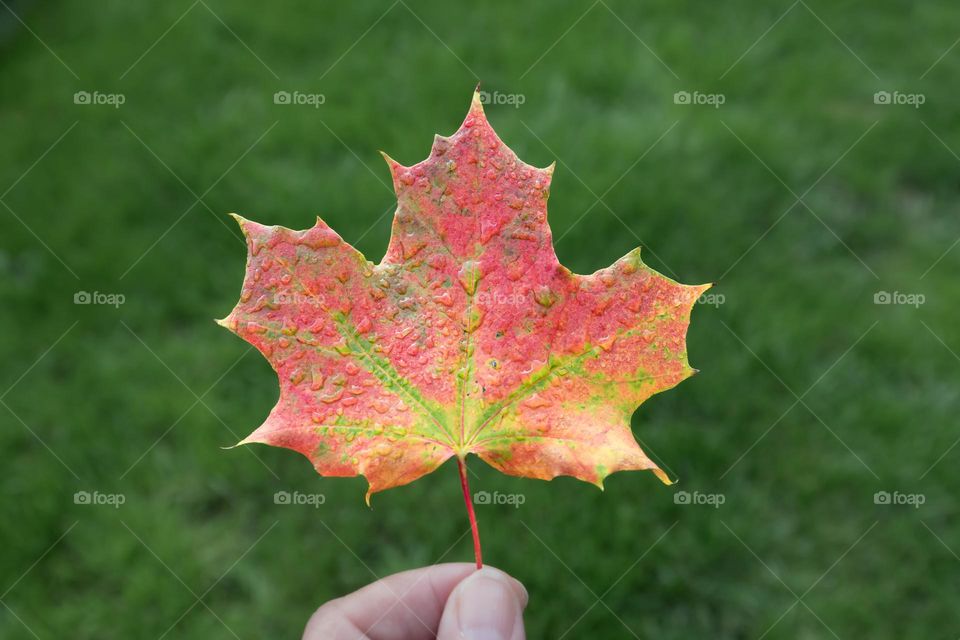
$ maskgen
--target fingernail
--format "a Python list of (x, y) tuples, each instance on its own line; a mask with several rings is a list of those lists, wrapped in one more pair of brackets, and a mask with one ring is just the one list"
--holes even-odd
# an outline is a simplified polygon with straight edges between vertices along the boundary
[(521, 614), (527, 600), (526, 591), (521, 584), (500, 571), (490, 568), (484, 568), (471, 575), (458, 586), (457, 592), (458, 601), (457, 606), (459, 629), (464, 640), (511, 640), (517, 627), (522, 624)]

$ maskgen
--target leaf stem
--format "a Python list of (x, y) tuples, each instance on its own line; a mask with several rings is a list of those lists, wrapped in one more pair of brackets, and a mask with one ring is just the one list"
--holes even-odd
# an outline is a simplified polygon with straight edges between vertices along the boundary
[(465, 503), (471, 527), (474, 546), (476, 565), (479, 570), (483, 565), (479, 532), (467, 475), (467, 471), (464, 458), (458, 456), (457, 460), (462, 490)]

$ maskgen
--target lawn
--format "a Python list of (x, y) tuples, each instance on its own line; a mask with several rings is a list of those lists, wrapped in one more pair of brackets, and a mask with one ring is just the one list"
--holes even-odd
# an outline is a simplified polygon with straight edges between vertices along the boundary
[[(566, 477), (548, 483), (502, 476), (471, 457), (474, 490), (523, 495), (523, 505), (478, 505), (485, 558), (527, 584), (529, 638), (946, 639), (960, 636), (956, 593), (960, 562), (958, 409), (960, 405), (959, 247), (960, 133), (955, 85), (960, 69), (960, 6), (933, 2), (701, 2), (471, 3), (401, 0), (395, 3), (105, 2), (0, 2), (0, 422), (0, 544), (0, 638), (297, 638), (314, 607), (383, 575), (439, 561), (470, 561), (472, 549), (453, 462), (414, 484), (376, 495), (367, 509), (364, 479), (322, 479), (294, 452), (257, 447), (223, 450), (260, 424), (278, 397), (275, 376), (264, 358), (212, 321), (234, 306), (247, 253), (229, 212), (295, 229), (310, 226), (318, 214), (375, 262), (386, 248), (395, 200), (380, 148), (407, 165), (425, 158), (434, 134), (457, 129), (477, 81), (502, 103), (486, 107), (492, 125), (521, 158), (540, 167), (556, 161), (549, 220), (563, 264), (587, 274), (641, 245), (649, 265), (685, 283), (719, 282), (694, 313), (688, 352), (700, 374), (637, 409), (633, 433), (679, 484), (665, 488), (648, 472), (611, 475), (604, 491)], [(323, 495), (323, 505), (277, 505), (276, 492)], [(311, 97), (303, 104), (276, 104), (276, 91)], [(84, 291), (98, 304), (75, 304)]]

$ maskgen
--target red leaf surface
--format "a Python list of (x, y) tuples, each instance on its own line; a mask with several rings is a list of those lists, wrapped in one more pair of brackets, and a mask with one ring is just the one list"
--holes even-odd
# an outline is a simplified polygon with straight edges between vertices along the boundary
[(560, 264), (553, 248), (546, 207), (553, 169), (527, 166), (495, 135), (476, 93), (462, 127), (450, 137), (436, 136), (429, 158), (408, 168), (386, 156), (398, 200), (389, 247), (380, 264), (373, 264), (318, 218), (315, 227), (302, 231), (259, 224), (236, 215), (248, 243), (248, 260), (240, 301), (221, 323), (257, 348), (278, 373), (281, 397), (265, 422), (240, 444), (261, 443), (293, 449), (308, 457), (321, 476), (366, 476), (371, 493), (415, 481), (453, 456), (475, 454), (502, 473), (546, 480), (565, 474), (602, 486), (603, 478), (618, 470), (650, 469), (667, 484), (670, 480), (640, 449), (630, 429), (630, 416), (641, 402), (690, 376), (685, 340), (692, 305), (709, 285), (689, 286), (676, 283), (644, 265), (638, 249), (591, 275), (576, 275)]

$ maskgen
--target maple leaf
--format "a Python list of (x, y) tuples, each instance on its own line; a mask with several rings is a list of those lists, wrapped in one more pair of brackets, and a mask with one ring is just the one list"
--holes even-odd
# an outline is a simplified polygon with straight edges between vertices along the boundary
[(554, 252), (546, 208), (553, 169), (527, 166), (502, 142), (487, 121), (477, 91), (462, 126), (450, 137), (436, 136), (428, 159), (408, 168), (386, 156), (398, 201), (388, 248), (380, 264), (373, 264), (318, 218), (315, 227), (302, 231), (255, 223), (235, 215), (247, 240), (249, 253), (240, 302), (221, 323), (255, 346), (269, 361), (280, 379), (280, 398), (265, 422), (240, 444), (261, 443), (293, 449), (307, 456), (321, 476), (366, 476), (370, 494), (416, 480), (456, 455), (469, 508), (463, 460), (471, 452), (506, 474), (547, 480), (565, 474), (602, 486), (605, 476), (618, 470), (649, 469), (668, 485), (670, 479), (640, 449), (630, 429), (630, 417), (641, 402), (692, 375), (684, 344), (692, 305), (710, 285), (686, 286), (661, 275), (642, 263), (639, 248), (593, 275), (576, 275), (560, 264)]

